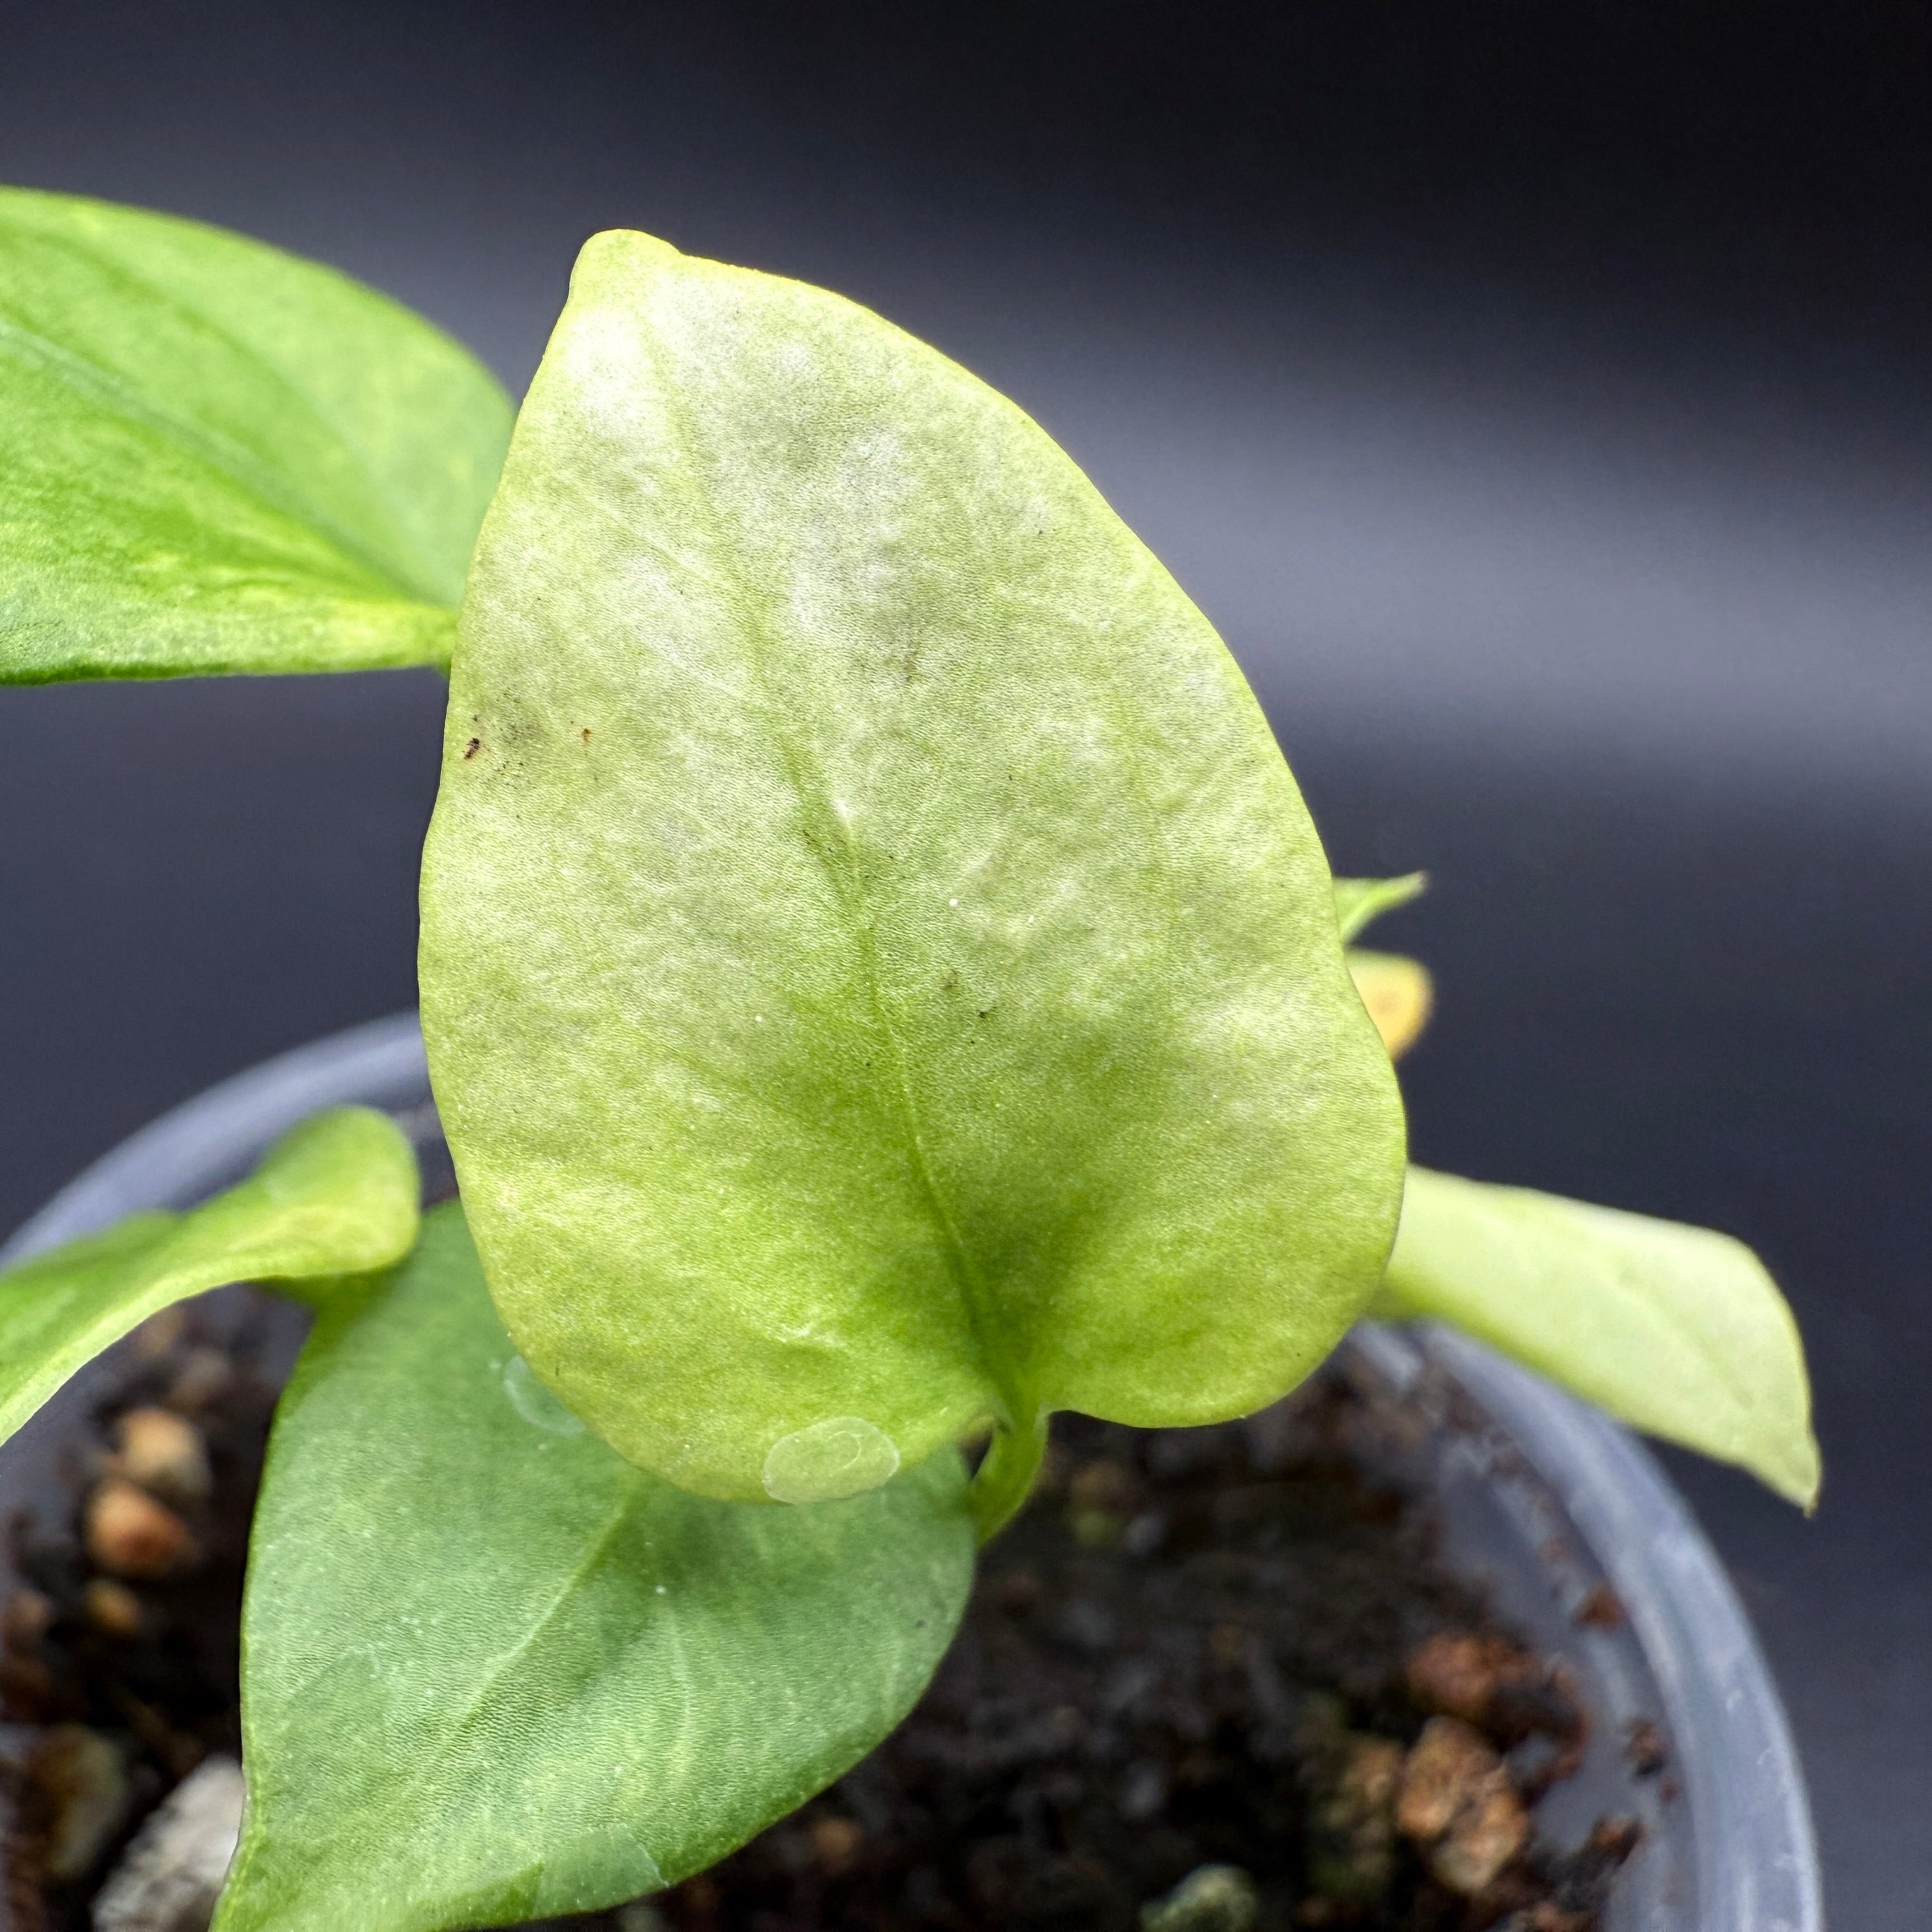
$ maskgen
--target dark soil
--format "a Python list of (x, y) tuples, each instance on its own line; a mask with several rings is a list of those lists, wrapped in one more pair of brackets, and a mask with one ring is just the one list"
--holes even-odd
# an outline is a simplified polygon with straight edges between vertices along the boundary
[[(1258, 1932), (1324, 1924), (1413, 1932), (1589, 1932), (1635, 1828), (1606, 1820), (1582, 1846), (1551, 1847), (1534, 1834), (1534, 1799), (1576, 1766), (1586, 1721), (1562, 1670), (1529, 1653), (1436, 1559), (1426, 1511), (1365, 1471), (1356, 1444), (1360, 1400), (1334, 1376), (1262, 1418), (1216, 1430), (1138, 1432), (1064, 1418), (1044, 1481), (1030, 1508), (987, 1552), (963, 1631), (924, 1700), (892, 1738), (828, 1792), (716, 1868), (643, 1905), (569, 1922), (581, 1932)], [(16, 1522), (0, 1682), (9, 1720), (30, 1725), (6, 1850), (7, 1932), (78, 1932), (93, 1890), (142, 1816), (208, 1751), (238, 1749), (236, 1640), (245, 1529), (273, 1395), (248, 1335), (212, 1350), (193, 1314), (143, 1332), (89, 1448), (76, 1454), (64, 1521)], [(214, 1479), (207, 1497), (169, 1497), (194, 1548), (161, 1580), (106, 1574), (90, 1508), (116, 1474), (121, 1416), (140, 1407), (172, 1410), (200, 1432)], [(118, 1765), (118, 1804), (67, 1883), (48, 1882), (51, 1846), (74, 1863), (74, 1792)]]
[[(63, 1451), (57, 1487), (8, 1522), (14, 1585), (0, 1614), (0, 1716), (34, 1729), (8, 1774), (3, 1932), (78, 1932), (100, 1879), (146, 1813), (212, 1751), (239, 1754), (238, 1633), (247, 1534), (280, 1378), (262, 1360), (286, 1361), (267, 1331), (287, 1326), (286, 1312), (250, 1295), (230, 1296), (242, 1318), (212, 1324), (204, 1307), (174, 1308), (154, 1318), (117, 1354), (110, 1390)], [(160, 1508), (186, 1532), (187, 1544), (160, 1576), (139, 1574), (164, 1553), (133, 1546), (105, 1566), (89, 1525), (89, 1504), (122, 1474), (122, 1423), (130, 1412), (176, 1416), (189, 1425), (205, 1458), (207, 1484), (159, 1483)]]
[[(1202, 1867), (1232, 1867), (1252, 1880), (1256, 1928), (1333, 1924), (1445, 1932), (1508, 1923), (1514, 1932), (1586, 1932), (1634, 1836), (1612, 1821), (1567, 1856), (1530, 1839), (1485, 1876), (1486, 1852), (1523, 1826), (1520, 1806), (1574, 1766), (1585, 1720), (1561, 1673), (1526, 1652), (1434, 1558), (1431, 1524), (1402, 1495), (1369, 1478), (1344, 1448), (1353, 1396), (1337, 1378), (1246, 1424), (1196, 1431), (1138, 1432), (1064, 1418), (1048, 1474), (1024, 1515), (988, 1551), (963, 1632), (924, 1700), (894, 1738), (825, 1795), (720, 1865), (654, 1903), (676, 1932), (806, 1932), (808, 1929), (1030, 1932), (1217, 1932), (1245, 1918), (1238, 1882), (1219, 1894), (1198, 1881), (1163, 1913), (1161, 1904)], [(1409, 1837), (1415, 1748), (1430, 1724), (1482, 1754), (1450, 1768), (1459, 1802), (1490, 1775), (1490, 1844), (1458, 1865), (1441, 1839)], [(1472, 1897), (1430, 1874), (1433, 1862), (1458, 1881), (1481, 1876)]]

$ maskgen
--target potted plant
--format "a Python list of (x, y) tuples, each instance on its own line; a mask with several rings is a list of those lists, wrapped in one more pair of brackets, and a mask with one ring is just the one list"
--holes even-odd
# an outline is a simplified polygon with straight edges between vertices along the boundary
[[(0, 1424), (15, 1430), (85, 1364), (163, 1309), (228, 1282), (265, 1282), (317, 1312), (275, 1426), (250, 1554), (242, 1669), (248, 1817), (215, 1925), (428, 1932), (609, 1906), (692, 1877), (808, 1799), (899, 1724), (946, 1652), (974, 1564), (1040, 1481), (1054, 1412), (1168, 1430), (1254, 1414), (1305, 1380), (1365, 1311), (1450, 1322), (1643, 1428), (1742, 1465), (1808, 1508), (1819, 1480), (1801, 1346), (1784, 1302), (1754, 1256), (1720, 1234), (1408, 1168), (1392, 1059), (1426, 1007), (1420, 968), (1344, 946), (1420, 882), (1336, 880), (1254, 698), (1207, 622), (1042, 431), (940, 355), (840, 298), (619, 232), (594, 238), (520, 412), (464, 351), (403, 309), (325, 269), (196, 224), (83, 200), (10, 190), (0, 206), (0, 676), (12, 682), (439, 665), (451, 680), (442, 786), (424, 856), (420, 988), (430, 1074), (461, 1195), (422, 1215), (410, 1138), (379, 1108), (332, 1107), (295, 1126), (246, 1180), (182, 1212), (140, 1212), (0, 1275)], [(1247, 1923), (1254, 1900), (1214, 1874), (1149, 1908), (1161, 1924)], [(1418, 1744), (1380, 1798), (1418, 1789)]]

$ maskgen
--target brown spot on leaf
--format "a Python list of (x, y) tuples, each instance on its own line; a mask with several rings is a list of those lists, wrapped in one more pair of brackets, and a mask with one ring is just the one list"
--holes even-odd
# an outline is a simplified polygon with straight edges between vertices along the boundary
[(468, 742), (463, 755), (466, 760), (474, 757), (480, 748), (481, 741), (479, 738), (472, 736)]

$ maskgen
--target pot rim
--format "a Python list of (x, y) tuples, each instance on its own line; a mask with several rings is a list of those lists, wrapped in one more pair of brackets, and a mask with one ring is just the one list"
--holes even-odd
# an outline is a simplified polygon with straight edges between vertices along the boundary
[[(1670, 1735), (1697, 1743), (1677, 1760), (1691, 1818), (1700, 1932), (1823, 1932), (1818, 1860), (1806, 1787), (1783, 1704), (1744, 1609), (1714, 1550), (1654, 1457), (1625, 1427), (1471, 1339), (1433, 1324), (1414, 1335), (1362, 1326), (1353, 1346), (1399, 1388), (1413, 1380), (1424, 1356), (1448, 1372), (1509, 1438), (1522, 1444), (1617, 1592), (1660, 1694)], [(0, 1268), (97, 1229), (138, 1208), (186, 1208), (244, 1174), (273, 1138), (320, 1108), (354, 1102), (386, 1108), (418, 1143), (437, 1132), (418, 1015), (406, 1011), (338, 1032), (257, 1064), (166, 1112), (88, 1167), (0, 1247)]]

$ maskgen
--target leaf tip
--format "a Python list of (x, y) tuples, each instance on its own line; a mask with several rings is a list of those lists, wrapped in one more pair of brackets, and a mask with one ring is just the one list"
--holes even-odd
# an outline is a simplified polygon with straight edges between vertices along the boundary
[(572, 278), (572, 292), (576, 293), (580, 282), (592, 286), (610, 277), (638, 268), (662, 268), (682, 259), (680, 251), (670, 243), (640, 230), (617, 228), (599, 231), (590, 237), (580, 249)]
[(1355, 938), (1370, 922), (1413, 901), (1426, 890), (1430, 880), (1426, 872), (1419, 871), (1387, 879), (1336, 878), (1332, 880), (1334, 902), (1340, 935), (1345, 943)]
[(1798, 1440), (1784, 1447), (1783, 1454), (1753, 1461), (1750, 1469), (1778, 1494), (1800, 1508), (1808, 1519), (1816, 1514), (1822, 1480), (1822, 1458), (1816, 1439), (1808, 1425)]

